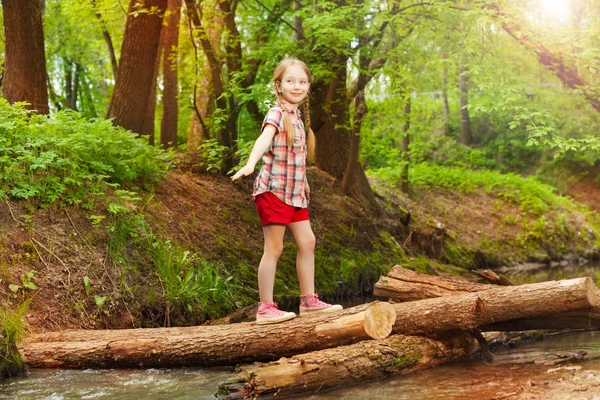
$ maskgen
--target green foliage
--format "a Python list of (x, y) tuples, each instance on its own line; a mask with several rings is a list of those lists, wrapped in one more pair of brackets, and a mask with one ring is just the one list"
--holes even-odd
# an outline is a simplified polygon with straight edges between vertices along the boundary
[(30, 304), (30, 299), (23, 302), (13, 309), (10, 308), (8, 304), (0, 304), (0, 378), (17, 375), (24, 372), (24, 367), (23, 362), (17, 350), (17, 344), (23, 334), (25, 326), (23, 318)]
[[(167, 155), (160, 150), (147, 145), (145, 140), (121, 128), (115, 127), (108, 120), (87, 120), (75, 112), (67, 111), (48, 116), (35, 115), (18, 106), (10, 106), (4, 99), (0, 99), (0, 198), (30, 199), (41, 206), (48, 206), (53, 203), (62, 204), (78, 204), (90, 208), (96, 198), (104, 196), (107, 191), (121, 188), (125, 183), (132, 182), (141, 185), (157, 182), (164, 174), (169, 164)], [(119, 192), (124, 196), (132, 197), (129, 192)]]
[[(200, 323), (209, 318), (217, 318), (234, 307), (233, 301), (236, 284), (231, 277), (224, 277), (221, 268), (218, 264), (207, 261), (201, 254), (191, 252), (154, 233), (140, 215), (133, 214), (114, 220), (109, 228), (112, 232), (109, 241), (109, 255), (126, 270), (127, 280), (130, 285), (143, 292), (142, 297), (153, 298), (150, 302), (163, 301), (165, 306), (165, 316), (176, 324)], [(157, 299), (151, 286), (160, 285), (164, 298)], [(155, 277), (158, 281), (153, 283), (148, 282), (146, 287), (137, 286), (140, 279), (152, 281)]]
[[(418, 186), (442, 188), (456, 190), (462, 193), (469, 193), (478, 189), (494, 195), (510, 203), (519, 205), (522, 209), (535, 215), (540, 215), (547, 211), (550, 206), (558, 206), (562, 205), (577, 209), (573, 201), (557, 194), (555, 188), (541, 182), (534, 177), (524, 177), (511, 173), (503, 174), (497, 171), (477, 170), (479, 171), (453, 167), (448, 168), (424, 163), (413, 166), (410, 170), (409, 175), (411, 183)], [(399, 169), (386, 168), (371, 172), (372, 175), (392, 183), (396, 182), (399, 175)]]
[(209, 139), (204, 141), (200, 144), (198, 149), (201, 153), (201, 165), (207, 172), (220, 173), (223, 168), (226, 154), (229, 150), (229, 148), (220, 144), (219, 140), (215, 139)]

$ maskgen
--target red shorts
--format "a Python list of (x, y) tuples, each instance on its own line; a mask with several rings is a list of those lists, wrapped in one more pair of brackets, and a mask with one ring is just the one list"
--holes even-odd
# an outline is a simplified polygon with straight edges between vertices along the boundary
[(309, 220), (308, 208), (304, 208), (296, 207), (286, 204), (271, 192), (265, 192), (255, 196), (256, 207), (263, 226), (270, 224), (280, 224), (287, 225), (294, 222)]

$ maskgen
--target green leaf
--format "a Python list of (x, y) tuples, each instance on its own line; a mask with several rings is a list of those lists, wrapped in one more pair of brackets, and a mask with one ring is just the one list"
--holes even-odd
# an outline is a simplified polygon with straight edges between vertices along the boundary
[(9, 287), (10, 290), (15, 293), (21, 288), (21, 286), (13, 284), (10, 284)]
[(100, 308), (102, 308), (106, 301), (107, 297), (108, 296), (94, 296), (95, 304)]

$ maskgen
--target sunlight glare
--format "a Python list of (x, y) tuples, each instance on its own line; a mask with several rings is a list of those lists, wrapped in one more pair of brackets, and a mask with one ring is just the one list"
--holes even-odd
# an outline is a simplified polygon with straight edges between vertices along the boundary
[(570, 16), (571, 12), (571, 0), (540, 0), (540, 6), (542, 10), (547, 17), (554, 19), (565, 20)]

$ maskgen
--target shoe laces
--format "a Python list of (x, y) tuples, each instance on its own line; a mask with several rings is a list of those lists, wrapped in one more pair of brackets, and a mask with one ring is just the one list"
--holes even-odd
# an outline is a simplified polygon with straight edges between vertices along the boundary
[(304, 296), (306, 304), (308, 305), (309, 303), (313, 306), (326, 306), (329, 304), (320, 300), (317, 293), (313, 293), (315, 294), (311, 294)]

